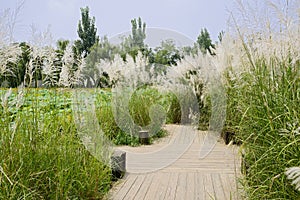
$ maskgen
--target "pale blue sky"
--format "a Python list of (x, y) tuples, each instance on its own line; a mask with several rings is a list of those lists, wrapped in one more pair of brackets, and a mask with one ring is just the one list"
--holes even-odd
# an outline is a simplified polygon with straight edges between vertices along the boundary
[[(80, 7), (90, 6), (90, 14), (96, 18), (96, 25), (100, 36), (106, 35), (111, 37), (121, 32), (128, 31), (131, 27), (130, 20), (140, 16), (147, 25), (147, 27), (156, 27), (169, 29), (180, 32), (195, 41), (202, 28), (206, 27), (209, 31), (213, 40), (217, 40), (218, 33), (222, 30), (226, 30), (226, 23), (229, 16), (229, 11), (233, 9), (233, 0), (147, 0), (107, 0), (109, 1), (100, 0), (25, 0), (25, 4), (20, 11), (14, 33), (14, 38), (18, 41), (26, 41), (30, 39), (31, 35), (31, 30), (30, 26), (33, 24), (38, 31), (45, 31), (49, 25), (54, 40), (61, 39), (68, 39), (72, 40), (77, 39), (77, 25), (80, 18)], [(1, 12), (6, 9), (14, 9), (19, 1), (17, 0), (0, 0), (0, 4)]]

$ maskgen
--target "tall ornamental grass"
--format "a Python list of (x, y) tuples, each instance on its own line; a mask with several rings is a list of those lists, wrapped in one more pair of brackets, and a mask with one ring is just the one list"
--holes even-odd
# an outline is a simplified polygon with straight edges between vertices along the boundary
[[(172, 104), (178, 104), (176, 97), (170, 93), (165, 94), (154, 88), (148, 86), (144, 86), (136, 90), (133, 94), (130, 100), (129, 105), (129, 117), (131, 117), (136, 125), (148, 130), (147, 126), (151, 132), (152, 137), (150, 143), (154, 139), (162, 137), (166, 135), (166, 132), (162, 128), (163, 123), (174, 123), (174, 119), (176, 118), (178, 110), (175, 111), (173, 110), (178, 108)], [(140, 144), (137, 132), (135, 133), (126, 132), (119, 127), (117, 123), (114, 115), (112, 106), (116, 106), (112, 102), (112, 93), (108, 90), (101, 90), (101, 92), (96, 95), (96, 115), (100, 126), (106, 136), (116, 145), (127, 145), (136, 146)], [(151, 120), (155, 120), (158, 118), (151, 118), (151, 105), (159, 105), (166, 113), (165, 120), (158, 121), (155, 127), (151, 127), (151, 131), (149, 125), (156, 122)], [(153, 114), (157, 114), (155, 111)]]
[[(225, 129), (230, 129), (242, 143), (241, 149), (243, 162), (242, 167), (243, 174), (242, 179), (244, 194), (247, 199), (299, 199), (299, 177), (296, 170), (300, 163), (300, 82), (300, 39), (299, 14), (292, 15), (293, 6), (297, 5), (299, 10), (299, 1), (288, 1), (287, 10), (282, 11), (280, 5), (270, 2), (264, 5), (266, 11), (274, 11), (269, 15), (278, 14), (279, 18), (262, 18), (261, 23), (268, 22), (268, 26), (263, 29), (258, 24), (257, 28), (249, 26), (250, 20), (242, 24), (237, 20), (232, 20), (236, 31), (230, 36), (224, 40), (217, 50), (227, 56), (223, 60), (225, 65), (224, 74), (228, 99), (227, 100), (227, 119)], [(249, 9), (242, 16), (246, 18), (253, 9)], [(240, 8), (245, 12), (245, 4)], [(220, 58), (223, 54), (217, 54)]]
[(265, 59), (257, 60), (251, 70), (243, 75), (239, 80), (230, 86), (229, 99), (234, 103), (230, 104), (229, 110), (231, 114), (229, 121), (232, 128), (239, 130), (237, 135), (243, 143), (242, 148), (244, 152), (243, 158), (244, 162), (243, 166), (244, 178), (244, 188), (249, 199), (296, 199), (300, 194), (291, 186), (284, 173), (286, 168), (300, 165), (300, 134), (296, 131), (300, 126), (299, 121), (300, 115), (300, 62), (293, 64), (287, 61), (287, 63), (275, 62), (270, 66), (266, 65)]
[(87, 151), (78, 137), (70, 107), (70, 99), (65, 91), (47, 90), (30, 90), (20, 89), (19, 92), (15, 90), (1, 90), (2, 103), (0, 107), (0, 182), (0, 199), (90, 199), (101, 199), (109, 189), (111, 184), (111, 169), (96, 159)]

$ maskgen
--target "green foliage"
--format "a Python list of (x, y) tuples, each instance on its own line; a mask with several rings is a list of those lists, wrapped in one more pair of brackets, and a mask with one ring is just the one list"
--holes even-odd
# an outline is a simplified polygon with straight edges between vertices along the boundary
[[(161, 46), (155, 48), (155, 54), (153, 55), (152, 62), (158, 64), (167, 65), (171, 66), (172, 65), (177, 65), (177, 62), (181, 60), (182, 57), (179, 50), (177, 49), (173, 40), (167, 40), (161, 42)], [(150, 59), (151, 61), (151, 58)]]
[(15, 72), (15, 76), (16, 80), (11, 82), (11, 87), (16, 87), (20, 85), (24, 82), (24, 79), (26, 71), (26, 66), (28, 65), (30, 58), (30, 46), (27, 44), (23, 42), (24, 43), (20, 43), (20, 45), (22, 52), (21, 56), (18, 61), (17, 64), (17, 71)]
[(75, 41), (76, 54), (80, 56), (82, 54), (85, 58), (90, 52), (90, 50), (93, 45), (99, 41), (99, 36), (97, 36), (97, 29), (95, 25), (95, 17), (91, 18), (89, 15), (89, 8), (87, 7), (85, 8), (81, 8), (81, 20), (79, 20), (77, 33), (80, 39)]
[[(68, 93), (62, 92), (55, 90), (25, 90), (24, 104), (14, 104), (17, 97), (15, 90), (8, 98), (7, 104), (2, 104), (0, 111), (0, 127), (1, 131), (0, 136), (0, 164), (1, 168), (0, 179), (0, 199), (87, 199), (101, 199), (107, 192), (110, 188), (111, 182), (111, 172), (109, 168), (94, 158), (85, 148), (79, 140), (70, 107), (70, 103)], [(3, 89), (1, 92), (3, 96)]]
[(129, 54), (135, 61), (135, 58), (137, 55), (139, 51), (143, 53), (143, 55), (147, 56), (149, 52), (147, 47), (144, 43), (144, 41), (146, 37), (146, 23), (143, 23), (140, 17), (138, 19), (132, 19), (131, 22), (132, 27), (131, 28), (131, 35), (129, 35), (126, 39), (125, 37), (123, 41), (121, 44), (121, 55), (124, 60), (126, 60), (126, 55)]
[(203, 29), (202, 28), (200, 34), (197, 39), (197, 44), (198, 44), (200, 49), (203, 54), (206, 54), (207, 50), (211, 55), (213, 54), (212, 49), (216, 48), (215, 47), (215, 46), (212, 42), (211, 37), (210, 39), (210, 35), (206, 28)]
[(105, 60), (106, 59), (111, 61), (113, 60), (115, 55), (119, 53), (119, 47), (115, 45), (110, 43), (107, 37), (108, 36), (104, 36), (99, 42), (92, 47), (92, 51), (96, 51), (94, 52), (97, 53), (97, 60), (99, 61), (101, 59)]
[(209, 126), (209, 121), (211, 116), (212, 108), (211, 97), (209, 96), (207, 96), (204, 102), (199, 99), (198, 100), (199, 108), (200, 112), (199, 121), (199, 130), (208, 130)]
[[(145, 127), (150, 124), (151, 120), (150, 116), (150, 112), (151, 106), (155, 105), (156, 104), (160, 104), (160, 102), (163, 98), (163, 95), (157, 90), (153, 88), (140, 88), (134, 92), (129, 103), (130, 113), (132, 117), (136, 124), (142, 127)], [(158, 117), (158, 113), (156, 113), (156, 117)]]
[(144, 41), (146, 37), (146, 32), (145, 34), (146, 27), (146, 23), (142, 23), (142, 21), (140, 17), (139, 17), (137, 21), (137, 19), (133, 19), (131, 20), (132, 30), (132, 35), (129, 37), (131, 38), (130, 43), (131, 43), (130, 46), (134, 48), (134, 47), (138, 47), (140, 49), (144, 47), (145, 46)]
[(299, 199), (299, 194), (289, 182), (284, 173), (286, 168), (300, 165), (300, 137), (296, 130), (299, 126), (300, 112), (300, 61), (292, 62), (293, 58), (288, 58), (283, 61), (273, 58), (268, 59), (264, 58), (256, 58), (253, 62), (254, 66), (244, 73), (238, 78), (234, 78), (231, 72), (227, 74), (228, 109), (227, 110), (227, 127), (236, 132), (237, 136), (243, 142), (244, 156), (243, 154), (244, 165), (243, 167), (245, 175), (244, 180), (244, 187), (246, 194), (249, 199)]
[(139, 143), (138, 138), (129, 134), (125, 133), (124, 131), (120, 129), (118, 125), (116, 124), (111, 104), (112, 96), (111, 92), (107, 90), (103, 90), (103, 91), (97, 94), (96, 97), (96, 102), (97, 107), (96, 114), (101, 128), (104, 132), (104, 133), (114, 144), (119, 145), (126, 145), (137, 146)]
[(179, 124), (181, 121), (181, 107), (179, 102), (175, 94), (171, 93), (170, 93), (166, 95), (166, 97), (165, 101), (168, 102), (169, 106), (167, 108), (167, 123), (174, 123)]
[[(147, 127), (151, 129), (153, 134), (153, 138), (163, 137), (166, 134), (161, 129), (163, 119), (158, 119), (158, 110), (155, 109), (158, 107), (151, 107), (156, 104), (162, 107), (158, 109), (164, 109), (166, 112), (166, 121), (171, 123), (173, 119), (171, 102), (170, 100), (175, 97), (173, 96), (160, 93), (157, 89), (146, 87), (142, 87), (135, 91), (130, 100), (129, 105), (130, 111), (130, 115), (133, 119), (136, 124), (147, 129)], [(112, 110), (111, 103), (111, 93), (106, 91), (105, 95), (97, 95), (97, 105), (99, 105), (97, 108), (97, 115), (101, 128), (104, 132), (115, 144), (120, 145), (128, 145), (135, 146), (139, 145), (139, 141), (137, 135), (132, 135), (121, 130), (116, 123)], [(165, 116), (162, 112), (160, 116)], [(151, 108), (155, 110), (151, 111)], [(153, 121), (151, 126), (151, 120)]]
[(68, 40), (58, 40), (56, 44), (57, 44), (57, 52), (62, 55), (64, 54), (64, 52), (69, 44), (71, 42)]
[(183, 54), (183, 55), (194, 56), (198, 54), (199, 49), (197, 45), (192, 45), (194, 46), (186, 46), (182, 48)]

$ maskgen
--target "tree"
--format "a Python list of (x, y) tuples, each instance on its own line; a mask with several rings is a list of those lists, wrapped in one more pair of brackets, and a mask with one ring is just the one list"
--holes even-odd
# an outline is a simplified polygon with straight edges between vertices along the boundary
[(140, 17), (138, 19), (132, 19), (131, 22), (132, 27), (131, 34), (129, 37), (123, 39), (123, 41), (121, 45), (122, 52), (121, 55), (124, 60), (126, 60), (126, 55), (128, 54), (132, 56), (134, 60), (140, 50), (144, 55), (148, 56), (149, 51), (147, 47), (144, 42), (144, 41), (146, 37), (146, 23), (143, 23)]
[(111, 61), (112, 60), (113, 60), (115, 55), (119, 53), (119, 47), (109, 42), (107, 36), (105, 36), (101, 38), (98, 43), (95, 44), (91, 49), (91, 51), (88, 57), (89, 57), (89, 60), (92, 57), (94, 61), (99, 62), (100, 62), (100, 59), (104, 60), (106, 59)]
[(141, 49), (142, 48), (145, 46), (144, 43), (144, 41), (146, 37), (145, 29), (146, 27), (146, 23), (142, 23), (142, 21), (140, 17), (139, 16), (138, 21), (135, 19), (131, 20), (132, 28), (131, 43), (131, 47), (137, 47)]
[(177, 65), (177, 62), (181, 60), (182, 56), (180, 55), (180, 51), (177, 49), (173, 40), (166, 40), (161, 42), (161, 46), (160, 46), (155, 49), (156, 55), (155, 53), (153, 62), (158, 64), (169, 65), (169, 66), (173, 65)]
[(183, 56), (194, 56), (198, 54), (199, 49), (197, 43), (195, 46), (195, 44), (192, 46), (188, 46), (182, 47)]
[(75, 41), (75, 50), (77, 55), (81, 55), (85, 58), (90, 52), (91, 47), (96, 43), (98, 43), (99, 39), (99, 36), (97, 36), (97, 29), (95, 25), (95, 17), (91, 18), (89, 15), (89, 8), (88, 7), (84, 8), (81, 8), (81, 20), (79, 20), (77, 33), (80, 39)]
[(29, 45), (27, 43), (23, 42), (21, 43), (20, 44), (20, 48), (21, 46), (22, 53), (17, 64), (18, 72), (16, 78), (17, 78), (16, 85), (12, 85), (12, 87), (16, 87), (20, 85), (20, 84), (24, 82), (24, 80), (26, 72), (26, 67), (28, 64), (30, 60), (30, 54), (31, 50)]
[(211, 37), (210, 39), (210, 35), (206, 28), (203, 29), (202, 28), (200, 34), (197, 39), (197, 44), (198, 44), (200, 49), (203, 54), (206, 54), (207, 50), (211, 55), (215, 54), (212, 52), (212, 49), (216, 48), (215, 47), (215, 46), (212, 42)]
[(70, 42), (69, 40), (58, 40), (56, 44), (57, 46), (57, 52), (61, 54), (63, 54)]

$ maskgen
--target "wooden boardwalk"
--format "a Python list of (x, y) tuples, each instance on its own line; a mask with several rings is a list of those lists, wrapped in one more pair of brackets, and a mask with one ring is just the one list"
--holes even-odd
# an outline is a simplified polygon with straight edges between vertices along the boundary
[(108, 195), (108, 199), (121, 200), (132, 200), (130, 199), (142, 200), (146, 199), (153, 200), (167, 199), (190, 200), (196, 199), (203, 200), (216, 199), (220, 200), (240, 199), (238, 188), (237, 179), (240, 174), (240, 156), (238, 156), (237, 147), (232, 146), (228, 147), (223, 142), (218, 142), (212, 152), (206, 157), (202, 159), (199, 158), (200, 152), (200, 148), (203, 142), (206, 132), (197, 131), (189, 127), (185, 127), (177, 125), (168, 125), (166, 128), (170, 135), (153, 145), (137, 147), (121, 147), (119, 148), (127, 152), (127, 159), (126, 164), (127, 172), (124, 178), (116, 184)]

